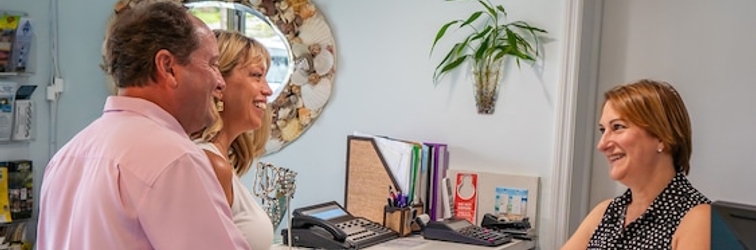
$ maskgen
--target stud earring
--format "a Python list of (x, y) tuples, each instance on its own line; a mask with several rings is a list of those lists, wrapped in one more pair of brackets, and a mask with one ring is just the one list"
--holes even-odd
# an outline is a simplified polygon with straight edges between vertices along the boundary
[(217, 110), (220, 112), (224, 111), (224, 102), (221, 100), (217, 100), (215, 104)]
[(658, 148), (657, 151), (658, 153), (662, 153), (663, 152), (663, 148)]

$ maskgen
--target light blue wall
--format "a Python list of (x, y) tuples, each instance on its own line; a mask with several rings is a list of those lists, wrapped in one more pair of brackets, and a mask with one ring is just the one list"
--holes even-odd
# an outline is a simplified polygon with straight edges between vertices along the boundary
[[(525, 65), (522, 69), (512, 68), (506, 77), (495, 115), (476, 115), (470, 76), (466, 74), (450, 75), (435, 88), (431, 80), (432, 70), (444, 54), (428, 57), (429, 47), (438, 27), (453, 18), (464, 18), (479, 7), (473, 2), (451, 2), (432, 0), (402, 1), (398, 0), (336, 1), (316, 0), (315, 2), (330, 24), (337, 43), (337, 72), (332, 98), (317, 122), (296, 141), (279, 152), (261, 160), (294, 169), (299, 172), (297, 192), (293, 201), (294, 207), (333, 200), (343, 203), (346, 150), (346, 136), (355, 131), (387, 135), (413, 140), (447, 142), (451, 147), (451, 168), (506, 172), (538, 176), (542, 178), (539, 226), (542, 230), (552, 226), (551, 209), (552, 162), (554, 143), (554, 123), (562, 48), (564, 2), (557, 0), (531, 1), (524, 0), (494, 1), (508, 7), (511, 20), (524, 20), (548, 30), (553, 41), (545, 45), (546, 56), (536, 71)], [(104, 27), (114, 1), (88, 0), (66, 0), (59, 9), (61, 73), (66, 82), (65, 91), (60, 99), (58, 135), (58, 148), (99, 115), (107, 93), (104, 76), (98, 67)], [(41, 134), (29, 147), (17, 146), (35, 157), (37, 166), (43, 166), (47, 159), (47, 134)], [(47, 2), (0, 0), (14, 5), (20, 10), (35, 10), (33, 16), (48, 17)], [(34, 76), (43, 85), (50, 69), (48, 60), (37, 63), (46, 72)], [(39, 113), (40, 129), (47, 129), (46, 109)], [(243, 181), (251, 187), (252, 176), (244, 176)], [(441, 42), (442, 51), (450, 46), (451, 42)], [(44, 104), (43, 94), (37, 93), (38, 102)], [(49, 27), (39, 24), (38, 32)], [(42, 52), (47, 44), (38, 45)]]
[(59, 1), (59, 14), (60, 66), (61, 73), (66, 82), (65, 91), (61, 96), (59, 103), (58, 149), (63, 145), (80, 130), (96, 118), (100, 116), (103, 104), (108, 93), (104, 74), (99, 67), (101, 61), (101, 47), (106, 21), (112, 11), (114, 1), (88, 0), (69, 0)]

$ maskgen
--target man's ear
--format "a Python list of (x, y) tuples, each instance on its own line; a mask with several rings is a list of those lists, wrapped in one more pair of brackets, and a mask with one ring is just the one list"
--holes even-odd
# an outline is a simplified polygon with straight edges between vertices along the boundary
[(158, 82), (165, 82), (171, 87), (175, 88), (178, 84), (175, 73), (175, 66), (177, 66), (177, 61), (175, 57), (172, 53), (165, 49), (162, 49), (157, 52), (155, 56), (156, 76)]

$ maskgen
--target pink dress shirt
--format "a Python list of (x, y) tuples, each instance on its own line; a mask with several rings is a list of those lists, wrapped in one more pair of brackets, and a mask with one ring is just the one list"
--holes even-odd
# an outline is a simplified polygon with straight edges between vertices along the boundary
[(46, 168), (41, 188), (38, 231), (36, 250), (82, 250), (157, 249), (161, 250), (218, 249), (249, 249), (248, 245), (232, 221), (230, 209), (206, 155), (194, 145), (176, 119), (153, 103), (142, 99), (112, 96), (107, 99), (103, 115), (79, 133), (57, 152)]

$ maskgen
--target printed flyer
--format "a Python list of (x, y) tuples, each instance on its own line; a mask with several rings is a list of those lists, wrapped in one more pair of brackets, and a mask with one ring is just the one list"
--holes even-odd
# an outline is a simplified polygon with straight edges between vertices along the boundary
[(8, 182), (9, 178), (8, 171), (8, 162), (0, 162), (0, 223), (7, 223), (12, 221), (10, 205), (9, 198)]
[(0, 141), (7, 141), (11, 139), (12, 128), (13, 114), (13, 106), (17, 83), (9, 81), (0, 81)]
[(527, 216), (527, 208), (528, 190), (526, 189), (500, 186), (496, 188), (495, 206), (494, 211), (499, 216), (505, 216), (511, 220), (521, 220), (522, 218)]
[(454, 201), (455, 215), (457, 217), (466, 219), (476, 225), (477, 185), (477, 174), (467, 173), (458, 173), (456, 177), (456, 193)]

